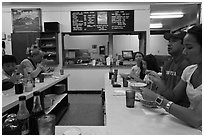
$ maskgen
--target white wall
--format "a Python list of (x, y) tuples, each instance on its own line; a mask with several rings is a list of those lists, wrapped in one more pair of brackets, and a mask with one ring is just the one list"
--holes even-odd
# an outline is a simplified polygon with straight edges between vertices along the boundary
[(4, 40), (6, 45), (6, 49), (5, 50), (7, 54), (12, 54), (11, 43), (10, 39), (7, 38), (11, 36), (12, 28), (11, 20), (12, 20), (11, 16), (11, 12), (7, 11), (4, 12), (3, 10), (2, 17), (2, 33), (5, 33), (6, 35), (6, 40)]
[(122, 54), (122, 50), (133, 50), (135, 53), (135, 51), (139, 51), (139, 42), (138, 35), (114, 35), (113, 38), (113, 55), (115, 56), (117, 54), (121, 55)]
[(149, 47), (150, 52), (146, 54), (152, 53), (150, 54), (157, 55), (168, 55), (167, 47), (168, 43), (168, 41), (163, 38), (163, 35), (151, 35), (150, 38), (150, 49)]

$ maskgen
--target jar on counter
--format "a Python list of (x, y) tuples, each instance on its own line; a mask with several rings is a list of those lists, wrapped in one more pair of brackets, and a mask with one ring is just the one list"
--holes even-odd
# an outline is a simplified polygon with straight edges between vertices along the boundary
[(19, 121), (18, 122), (16, 114), (9, 114), (4, 122), (2, 126), (2, 135), (21, 135), (21, 127)]

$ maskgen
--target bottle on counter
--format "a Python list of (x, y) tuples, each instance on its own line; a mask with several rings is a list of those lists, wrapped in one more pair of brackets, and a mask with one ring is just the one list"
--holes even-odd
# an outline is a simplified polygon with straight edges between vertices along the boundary
[(6, 119), (2, 125), (2, 135), (21, 135), (21, 126), (19, 122), (16, 117), (16, 114), (12, 114), (14, 113), (10, 114), (9, 114)]
[(31, 78), (31, 74), (32, 73), (28, 72), (27, 83), (26, 81), (25, 88), (25, 92), (29, 92), (33, 90), (33, 82), (32, 84), (33, 79)]
[(114, 75), (112, 65), (110, 65), (109, 78), (111, 80), (113, 73)]
[(20, 96), (19, 99), (19, 109), (17, 113), (17, 119), (19, 120), (21, 127), (21, 134), (24, 135), (28, 135), (30, 130), (29, 124), (29, 120), (30, 116), (29, 112), (26, 106), (26, 96)]
[(38, 124), (38, 118), (42, 116), (44, 113), (45, 115), (45, 113), (42, 107), (40, 97), (40, 92), (38, 91), (36, 91), (33, 93), (34, 97), (33, 102), (33, 106), (30, 119), (30, 134), (33, 135), (39, 135)]
[(120, 62), (118, 54), (116, 54), (116, 63), (115, 61), (116, 66), (119, 66), (119, 62)]
[(16, 80), (14, 84), (15, 86), (15, 94), (19, 94), (23, 93), (23, 84), (20, 80), (20, 73), (16, 73)]
[(35, 86), (35, 78), (32, 78), (32, 83), (34, 89)]
[(110, 66), (111, 62), (110, 57), (107, 57), (106, 60), (106, 65), (109, 66)]

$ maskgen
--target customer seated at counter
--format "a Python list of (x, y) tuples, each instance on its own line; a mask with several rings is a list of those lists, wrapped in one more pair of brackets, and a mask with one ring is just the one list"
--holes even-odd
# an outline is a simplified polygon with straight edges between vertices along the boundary
[(15, 72), (16, 68), (17, 61), (16, 60), (15, 56), (11, 55), (5, 55), (3, 56), (2, 57), (2, 90), (6, 90), (11, 88), (13, 87), (16, 80)]
[(162, 76), (161, 80), (160, 78), (161, 77), (156, 74), (158, 73), (151, 72), (150, 71), (151, 75), (157, 75), (158, 79), (154, 80), (153, 78), (153, 82), (158, 86), (157, 93), (158, 93), (163, 96), (169, 100), (170, 100), (177, 104), (182, 106), (189, 107), (190, 103), (186, 94), (184, 93), (182, 98), (181, 98), (178, 100), (175, 99), (172, 92), (174, 88), (179, 82), (181, 78), (182, 73), (185, 68), (190, 65), (190, 62), (185, 59), (185, 55), (182, 55), (183, 50), (185, 47), (183, 43), (183, 38), (185, 37), (186, 33), (185, 31), (178, 31), (174, 33), (166, 33), (164, 34), (164, 38), (169, 41), (168, 46), (168, 52), (171, 56), (172, 57), (170, 60), (166, 61), (163, 67)]
[[(141, 67), (140, 68), (135, 65), (131, 70), (132, 73), (130, 73), (130, 77), (137, 81), (138, 82), (143, 82), (148, 83), (149, 81), (147, 80), (149, 80), (146, 74), (147, 69), (148, 70), (151, 70), (158, 73), (160, 71), (159, 68), (157, 61), (154, 55), (150, 54), (149, 55), (143, 56), (142, 61), (141, 59), (140, 65)], [(135, 69), (134, 72), (135, 70), (135, 74), (133, 74), (133, 69)], [(142, 53), (141, 55), (143, 55)]]
[(46, 63), (47, 63), (45, 59), (43, 59), (43, 57), (44, 53), (39, 49), (36, 47), (35, 47), (31, 49), (30, 57), (27, 58), (23, 60), (20, 64), (21, 68), (20, 72), (25, 76), (23, 77), (27, 77), (28, 72), (31, 72), (31, 76), (34, 78), (38, 76), (41, 72), (48, 72), (53, 71), (53, 69), (48, 67), (46, 67)]
[(150, 85), (153, 86), (152, 88), (156, 89), (156, 85), (151, 81), (149, 80), (147, 72), (148, 71), (150, 70), (155, 72), (158, 73), (160, 72), (160, 68), (159, 67), (156, 59), (154, 55), (150, 54), (148, 55), (146, 55), (142, 61), (143, 68), (143, 72), (140, 73), (143, 73), (145, 75), (144, 79), (140, 81), (143, 82), (144, 82), (148, 84), (152, 84)]
[(141, 79), (143, 79), (145, 75), (142, 73), (140, 73), (144, 71), (143, 70), (142, 61), (144, 57), (143, 53), (139, 52), (137, 52), (136, 51), (135, 56), (136, 65), (132, 67), (129, 75), (130, 77), (131, 78), (137, 81), (141, 81)]
[[(166, 111), (185, 122), (189, 125), (196, 128), (202, 129), (202, 23), (201, 25), (195, 26), (189, 29), (186, 34), (183, 42), (185, 46), (185, 48), (183, 52), (185, 55), (187, 60), (194, 65), (191, 65), (185, 68), (182, 74), (181, 79), (174, 89), (173, 90), (173, 97), (177, 100), (181, 98), (183, 98), (184, 93), (186, 93), (190, 102), (190, 106), (188, 108), (174, 103), (147, 88), (142, 89), (142, 95), (145, 100), (155, 101), (158, 105), (165, 109)], [(157, 79), (155, 76), (150, 76), (150, 80)]]

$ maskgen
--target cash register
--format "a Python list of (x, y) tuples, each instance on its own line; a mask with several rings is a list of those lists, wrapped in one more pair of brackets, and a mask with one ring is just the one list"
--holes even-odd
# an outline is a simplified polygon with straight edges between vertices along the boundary
[(135, 65), (136, 63), (137, 62), (133, 61), (134, 57), (133, 52), (133, 50), (123, 50), (122, 53), (123, 61), (123, 65)]

